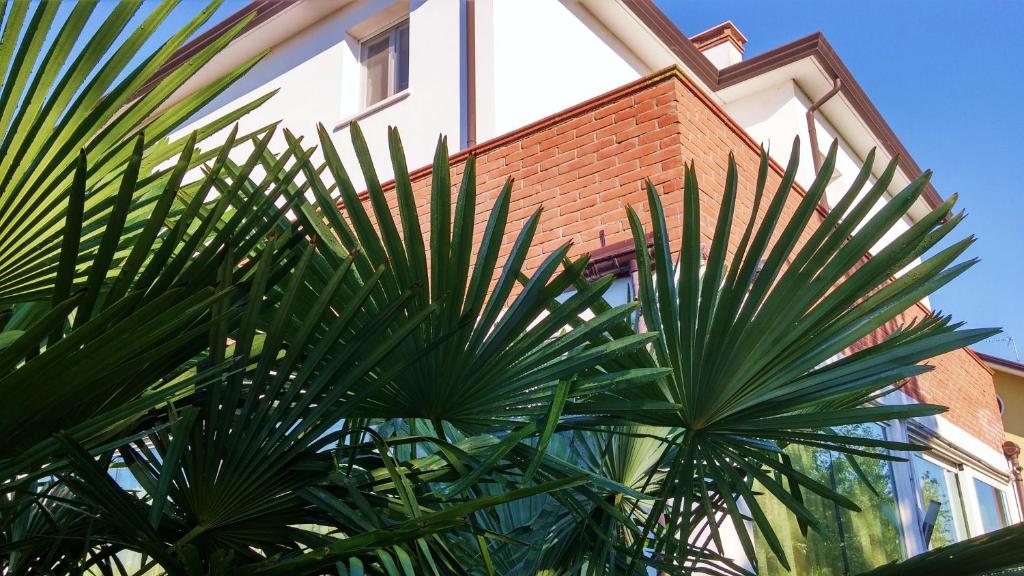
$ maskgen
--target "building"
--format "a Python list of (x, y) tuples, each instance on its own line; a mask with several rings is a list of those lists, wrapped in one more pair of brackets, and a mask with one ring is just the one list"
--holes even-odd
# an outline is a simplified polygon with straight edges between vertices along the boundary
[(1021, 448), (1024, 444), (1024, 364), (991, 355), (979, 353), (978, 355), (994, 372), (994, 385), (999, 401), (1006, 438), (1003, 449), (1014, 477), (1014, 489), (1021, 506), (1024, 509), (1024, 485), (1020, 461)]
[[(268, 55), (180, 131), (186, 132), (210, 116), (277, 89), (279, 93), (242, 120), (249, 130), (280, 120), (294, 132), (314, 142), (317, 123), (323, 123), (337, 141), (346, 163), (355, 163), (347, 135), (351, 121), (359, 120), (383, 177), (390, 173), (385, 127), (399, 126), (409, 160), (417, 190), (426, 189), (436, 135), (448, 134), (456, 178), (468, 154), (476, 155), (481, 205), (489, 206), (506, 176), (516, 177), (511, 229), (542, 203), (546, 209), (528, 265), (539, 263), (544, 253), (572, 239), (575, 253), (592, 252), (592, 273), (628, 276), (633, 253), (623, 207), (644, 204), (641, 182), (648, 177), (667, 198), (668, 217), (677, 221), (684, 160), (694, 160), (706, 192), (705, 207), (715, 202), (723, 186), (727, 153), (735, 152), (746, 197), (738, 202), (737, 218), (750, 218), (750, 198), (760, 143), (769, 146), (774, 163), (770, 177), (777, 183), (795, 135), (803, 140), (798, 186), (809, 185), (822, 147), (839, 140), (838, 170), (826, 196), (831, 203), (846, 189), (870, 149), (877, 148), (875, 176), (894, 155), (903, 159), (889, 192), (893, 194), (921, 173), (912, 158), (822, 34), (814, 34), (754, 57), (744, 57), (745, 36), (730, 21), (688, 38), (648, 0), (257, 0), (184, 48), (182, 58), (203, 47), (243, 17), (256, 13), (243, 35), (176, 93), (179, 99), (265, 50)], [(1011, 475), (1002, 452), (1004, 434), (990, 366), (968, 349), (934, 358), (936, 370), (911, 381), (890, 402), (936, 402), (952, 408), (942, 416), (911, 423), (888, 423), (863, 432), (928, 444), (934, 450), (903, 463), (881, 463), (872, 473), (879, 485), (871, 503), (876, 515), (852, 518), (832, 513), (841, 537), (804, 544), (794, 526), (787, 541), (800, 574), (842, 563), (855, 569), (910, 555), (1003, 526), (1022, 517), (1011, 493)], [(824, 458), (835, 483), (852, 478), (851, 471), (829, 454), (805, 454), (809, 468)], [(930, 188), (893, 235), (942, 201), (936, 190)], [(927, 300), (904, 313), (903, 322), (930, 314)], [(615, 293), (628, 299), (627, 280), (621, 280)], [(761, 572), (776, 573), (777, 568), (767, 561)]]

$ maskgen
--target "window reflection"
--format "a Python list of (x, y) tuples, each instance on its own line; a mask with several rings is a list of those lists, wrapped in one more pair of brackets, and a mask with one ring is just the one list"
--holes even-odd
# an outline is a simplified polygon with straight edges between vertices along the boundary
[(366, 69), (366, 101), (367, 105), (373, 104), (387, 97), (389, 90), (390, 45), (388, 35), (378, 40), (368, 44), (364, 48), (364, 65)]
[[(786, 507), (773, 498), (765, 497), (761, 503), (785, 549), (793, 571), (785, 571), (757, 533), (758, 573), (764, 575), (788, 575), (831, 576), (838, 573), (858, 573), (904, 557), (897, 503), (897, 495), (889, 461), (864, 458), (851, 458), (827, 450), (790, 446), (785, 450), (798, 470), (848, 496), (862, 508), (858, 514), (836, 506), (833, 502), (803, 491), (804, 503), (824, 528), (822, 535), (809, 529), (806, 537), (802, 534), (795, 518)], [(875, 423), (842, 427), (837, 431), (841, 434), (883, 439), (885, 429)]]
[(955, 474), (948, 470), (920, 456), (915, 456), (914, 465), (920, 497), (921, 508), (924, 520), (922, 532), (928, 550), (957, 542), (966, 536), (964, 516), (960, 502), (958, 486)]
[(1005, 527), (1009, 524), (1004, 493), (990, 484), (975, 477), (974, 484), (982, 522), (982, 529), (986, 533)]
[(362, 47), (362, 63), (365, 70), (365, 105), (370, 106), (407, 89), (409, 85), (409, 22), (404, 22), (363, 42)]

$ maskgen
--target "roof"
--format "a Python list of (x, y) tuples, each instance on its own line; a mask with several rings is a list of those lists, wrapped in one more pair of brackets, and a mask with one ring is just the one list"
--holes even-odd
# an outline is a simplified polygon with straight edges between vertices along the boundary
[(975, 352), (981, 359), (992, 368), (997, 371), (1015, 374), (1020, 376), (1024, 376), (1024, 364), (984, 353)]
[[(833, 78), (841, 80), (841, 92), (847, 99), (888, 153), (900, 159), (900, 168), (909, 179), (914, 180), (923, 173), (908, 151), (823, 35), (819, 32), (810, 35), (721, 70), (719, 76), (718, 88), (723, 88), (807, 57), (814, 57)], [(922, 194), (932, 208), (942, 205), (943, 200), (930, 182)]]
[[(826, 71), (841, 80), (841, 91), (887, 152), (894, 157), (899, 157), (901, 171), (911, 180), (918, 178), (922, 172), (907, 150), (822, 34), (818, 32), (720, 70), (715, 67), (651, 0), (621, 0), (625, 5), (710, 88), (716, 91), (808, 57), (816, 59)], [(938, 206), (944, 201), (930, 182), (923, 193), (925, 201), (933, 208)]]
[[(619, 0), (629, 10), (711, 90), (716, 91), (808, 57), (813, 58), (833, 77), (841, 80), (841, 92), (889, 155), (900, 158), (900, 169), (909, 180), (914, 180), (922, 174), (921, 169), (822, 34), (815, 33), (720, 70), (708, 60), (687, 36), (650, 0)], [(251, 14), (256, 14), (242, 32), (253, 29), (300, 0), (254, 0), (209, 30), (183, 45), (154, 76), (147, 86), (151, 86), (227, 31), (235, 24)], [(939, 206), (944, 201), (930, 182), (922, 194), (924, 199), (931, 208)]]
[(296, 2), (298, 0), (254, 0), (209, 29), (181, 46), (152, 76), (139, 91), (145, 92), (153, 88), (157, 83), (186, 62), (189, 58), (198, 53), (228, 32), (237, 24), (250, 15), (255, 14), (254, 18), (243, 28), (242, 33), (253, 29)]

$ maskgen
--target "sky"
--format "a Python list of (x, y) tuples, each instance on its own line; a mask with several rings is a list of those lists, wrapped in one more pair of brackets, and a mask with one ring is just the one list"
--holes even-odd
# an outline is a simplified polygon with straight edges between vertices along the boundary
[(1003, 327), (1004, 333), (974, 346), (977, 350), (1011, 359), (1016, 358), (1010, 337), (1024, 355), (1024, 194), (1021, 171), (1024, 166), (1024, 41), (1019, 28), (1024, 19), (1024, 1), (877, 0), (779, 1), (731, 0), (655, 0), (659, 7), (689, 36), (729, 19), (749, 38), (744, 57), (748, 58), (817, 31), (823, 33), (920, 167), (934, 170), (933, 184), (943, 198), (959, 193), (958, 207), (969, 215), (951, 236), (958, 239), (973, 233), (978, 239), (966, 256), (980, 258), (981, 262), (931, 297), (932, 306), (973, 327)]
[[(748, 39), (745, 54), (748, 58), (814, 32), (822, 31), (919, 165), (934, 170), (933, 184), (943, 197), (959, 193), (958, 207), (967, 211), (969, 217), (951, 237), (957, 239), (973, 234), (979, 239), (966, 256), (981, 258), (979, 264), (931, 297), (933, 307), (973, 327), (1003, 327), (1004, 333), (975, 346), (978, 350), (1012, 359), (1016, 358), (1010, 337), (1024, 354), (1024, 199), (1017, 167), (1024, 167), (1019, 146), (1024, 132), (1024, 42), (1018, 28), (1024, 17), (1024, 1), (874, 0), (785, 1), (743, 0), (654, 0), (686, 35), (693, 35), (723, 21), (732, 20)], [(185, 0), (171, 15), (165, 27), (179, 27), (206, 2)], [(206, 28), (247, 4), (247, 0), (225, 0)]]

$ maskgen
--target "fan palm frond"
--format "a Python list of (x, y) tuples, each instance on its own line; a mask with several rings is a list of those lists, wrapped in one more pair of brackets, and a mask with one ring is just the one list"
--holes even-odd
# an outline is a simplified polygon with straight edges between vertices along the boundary
[[(918, 362), (990, 337), (994, 330), (963, 328), (938, 315), (906, 326), (878, 343), (852, 351), (855, 344), (973, 265), (975, 261), (953, 264), (974, 239), (958, 241), (894, 278), (951, 232), (963, 215), (949, 215), (956, 198), (948, 200), (876, 252), (870, 252), (918, 198), (930, 176), (923, 175), (874, 212), (895, 171), (895, 161), (872, 186), (862, 191), (871, 173), (871, 157), (840, 202), (815, 225), (813, 221), (833, 170), (837, 149), (833, 144), (815, 180), (802, 199), (790, 203), (799, 154), (797, 142), (775, 195), (765, 196), (769, 160), (763, 152), (755, 192), (754, 213), (737, 241), (731, 226), (739, 188), (735, 161), (730, 158), (722, 204), (707, 260), (702, 262), (700, 193), (694, 166), (686, 166), (682, 231), (678, 265), (674, 264), (660, 195), (648, 184), (654, 243), (653, 263), (647, 254), (646, 230), (636, 210), (628, 210), (641, 271), (640, 298), (647, 327), (659, 333), (652, 350), (657, 365), (673, 368), (666, 385), (656, 390), (661, 397), (629, 413), (638, 423), (679, 428), (670, 441), (675, 447), (665, 480), (644, 530), (661, 534), (654, 554), (672, 557), (696, 528), (690, 510), (722, 494), (734, 526), (741, 526), (749, 517), (784, 566), (787, 559), (751, 488), (753, 480), (783, 502), (803, 522), (815, 522), (786, 484), (824, 496), (855, 510), (853, 501), (786, 465), (780, 446), (790, 443), (827, 448), (845, 454), (887, 458), (888, 451), (870, 452), (867, 447), (898, 451), (922, 449), (905, 443), (835, 434), (835, 426), (935, 415), (945, 408), (926, 404), (890, 405), (878, 400), (907, 380), (930, 369)], [(754, 545), (746, 530), (736, 530), (748, 558), (754, 558)], [(643, 551), (636, 547), (633, 558), (638, 561)], [(618, 408), (630, 411), (627, 399)], [(721, 539), (712, 523), (713, 538)]]

